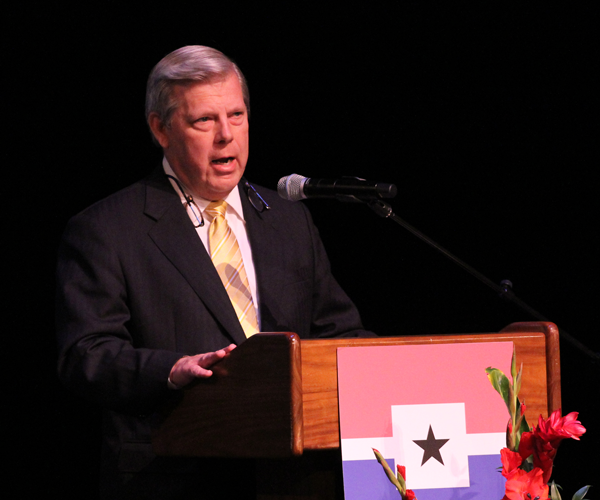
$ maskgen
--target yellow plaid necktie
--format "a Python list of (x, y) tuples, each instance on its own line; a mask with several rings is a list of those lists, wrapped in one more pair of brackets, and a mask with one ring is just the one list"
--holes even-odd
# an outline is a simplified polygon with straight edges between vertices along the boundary
[(229, 296), (246, 337), (249, 337), (259, 331), (256, 314), (247, 277), (238, 243), (234, 234), (226, 221), (225, 216), (227, 205), (225, 201), (221, 200), (210, 203), (204, 211), (211, 220), (209, 231), (209, 245), (211, 259)]

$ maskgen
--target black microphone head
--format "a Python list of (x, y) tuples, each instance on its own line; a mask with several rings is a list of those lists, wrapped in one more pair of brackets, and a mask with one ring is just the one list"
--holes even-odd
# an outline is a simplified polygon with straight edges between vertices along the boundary
[(304, 185), (309, 179), (297, 174), (292, 174), (280, 179), (277, 186), (277, 190), (280, 197), (290, 201), (298, 201), (306, 198), (306, 197), (303, 191)]

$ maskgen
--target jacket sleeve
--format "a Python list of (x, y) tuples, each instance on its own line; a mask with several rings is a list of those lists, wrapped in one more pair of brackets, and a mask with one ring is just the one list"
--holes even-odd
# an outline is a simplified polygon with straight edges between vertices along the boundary
[(58, 251), (56, 315), (59, 350), (58, 373), (63, 383), (78, 394), (106, 408), (126, 413), (147, 413), (168, 396), (167, 380), (172, 366), (184, 354), (162, 349), (150, 349), (134, 338), (130, 329), (131, 319), (126, 278), (109, 229), (95, 218), (84, 212), (70, 221)]

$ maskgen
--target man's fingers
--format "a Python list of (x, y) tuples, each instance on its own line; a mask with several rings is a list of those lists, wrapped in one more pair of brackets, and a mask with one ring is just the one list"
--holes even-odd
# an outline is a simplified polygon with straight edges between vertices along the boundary
[(197, 378), (207, 378), (211, 376), (212, 376), (213, 372), (210, 370), (197, 364), (189, 366), (190, 374)]
[(171, 382), (177, 386), (182, 387), (188, 384), (195, 378), (208, 378), (214, 374), (209, 368), (228, 354), (236, 347), (234, 343), (218, 351), (190, 356), (179, 359), (172, 368), (170, 378)]
[(198, 364), (204, 368), (208, 368), (224, 357), (229, 353), (236, 347), (235, 344), (231, 344), (224, 348), (214, 352), (199, 355), (200, 359), (198, 360)]

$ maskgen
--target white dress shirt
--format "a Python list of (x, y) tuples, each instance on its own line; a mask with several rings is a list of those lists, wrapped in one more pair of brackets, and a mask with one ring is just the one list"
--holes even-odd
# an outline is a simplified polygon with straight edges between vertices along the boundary
[[(260, 330), (260, 313), (258, 292), (256, 284), (256, 278), (251, 248), (249, 244), (238, 185), (223, 199), (227, 204), (227, 208), (225, 217), (229, 226), (233, 232), (237, 240), (241, 253), (249, 283), (258, 323)], [(177, 178), (184, 190), (186, 195), (193, 197), (194, 201), (202, 213), (204, 218), (204, 225), (195, 229), (206, 250), (209, 254), (208, 234), (210, 223), (207, 219), (204, 211), (211, 201), (194, 195), (189, 189), (176, 175), (169, 164), (166, 158), (163, 158), (163, 167), (166, 174)], [(183, 204), (185, 203), (185, 199), (176, 183), (171, 179), (169, 179), (176, 193), (178, 193)], [(197, 221), (188, 210), (188, 214), (193, 223), (197, 226)]]

